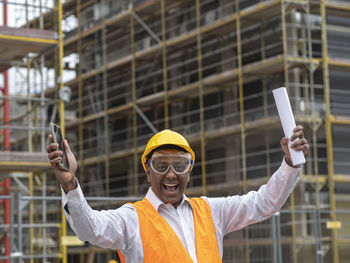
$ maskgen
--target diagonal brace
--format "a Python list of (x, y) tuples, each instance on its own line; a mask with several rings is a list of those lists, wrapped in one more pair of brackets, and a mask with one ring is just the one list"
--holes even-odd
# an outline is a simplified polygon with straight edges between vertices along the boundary
[(136, 19), (139, 23), (158, 43), (161, 43), (162, 42), (158, 37), (150, 28), (134, 11), (131, 11), (132, 16)]
[(134, 104), (134, 107), (136, 111), (149, 127), (154, 133), (157, 133), (158, 132), (156, 128), (154, 126), (141, 110), (137, 105), (138, 104)]

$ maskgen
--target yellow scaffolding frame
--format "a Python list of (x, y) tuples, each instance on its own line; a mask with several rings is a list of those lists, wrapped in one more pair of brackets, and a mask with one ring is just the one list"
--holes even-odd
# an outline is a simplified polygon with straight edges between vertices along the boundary
[(207, 187), (206, 167), (205, 144), (204, 121), (204, 103), (203, 99), (204, 93), (203, 91), (204, 87), (203, 82), (202, 61), (201, 32), (200, 7), (200, 1), (196, 0), (196, 17), (197, 47), (197, 51), (198, 73), (198, 86), (199, 100), (200, 122), (200, 138), (201, 160), (201, 167), (202, 189), (202, 195), (206, 195), (207, 191), (206, 187)]
[[(243, 78), (242, 59), (241, 36), (241, 13), (242, 13), (240, 9), (239, 0), (235, 0), (235, 18), (236, 22), (235, 25), (237, 49), (238, 78), (238, 86), (240, 117), (240, 127), (241, 149), (241, 157), (242, 173), (243, 189), (243, 193), (246, 194), (247, 192), (247, 176), (246, 153), (246, 139), (245, 122), (244, 99)], [(250, 247), (248, 242), (249, 238), (249, 231), (248, 228), (244, 228), (245, 257), (246, 263), (250, 263)]]
[[(107, 32), (106, 17), (105, 13), (103, 13), (103, 17), (102, 24), (103, 22), (102, 33), (102, 39), (103, 61), (103, 109), (106, 113), (108, 110), (108, 94), (107, 71), (107, 42), (106, 40), (107, 36)], [(110, 196), (110, 155), (109, 132), (109, 116), (108, 114), (104, 114), (104, 145), (106, 153), (105, 154), (105, 167), (104, 171), (105, 177), (106, 196)], [(102, 2), (103, 6), (107, 6), (106, 4), (106, 0), (102, 0)]]
[(11, 40), (26, 42), (31, 43), (37, 43), (54, 44), (58, 44), (58, 41), (56, 40), (46, 39), (31, 37), (13, 36), (6, 35), (2, 34), (0, 34), (0, 39)]
[[(289, 74), (290, 68), (309, 65), (309, 73), (312, 74), (312, 65), (322, 64), (326, 111), (327, 154), (329, 167), (328, 180), (330, 191), (331, 209), (336, 210), (335, 203), (334, 182), (349, 182), (349, 178), (334, 174), (334, 168), (332, 134), (332, 125), (336, 124), (340, 125), (349, 124), (350, 120), (341, 120), (332, 115), (330, 111), (330, 93), (328, 70), (330, 63), (327, 51), (326, 10), (329, 5), (325, 0), (321, 0), (322, 32), (322, 59), (309, 58), (299, 58), (288, 55), (287, 48), (286, 12), (289, 1), (269, 1), (269, 3), (260, 3), (254, 8), (247, 10), (239, 10), (239, 0), (236, 0), (236, 11), (231, 17), (218, 21), (211, 25), (202, 26), (200, 0), (196, 0), (196, 31), (167, 41), (166, 36), (166, 5), (165, 0), (150, 1), (150, 5), (160, 4), (161, 26), (162, 41), (145, 52), (138, 52), (135, 48), (135, 22), (132, 13), (138, 11), (134, 6), (126, 14), (120, 14), (105, 20), (93, 30), (85, 33), (81, 33), (81, 1), (77, 0), (78, 32), (77, 36), (66, 41), (65, 44), (77, 42), (78, 55), (82, 55), (82, 38), (101, 29), (103, 34), (104, 62), (100, 68), (83, 73), (80, 63), (78, 70), (78, 77), (67, 84), (78, 87), (79, 122), (75, 123), (79, 128), (79, 151), (80, 169), (84, 169), (84, 165), (93, 165), (99, 162), (105, 162), (106, 189), (109, 189), (109, 163), (113, 160), (128, 155), (133, 155), (133, 165), (135, 194), (138, 194), (138, 153), (142, 150), (137, 144), (137, 114), (134, 107), (147, 101), (148, 97), (136, 98), (136, 63), (144, 56), (161, 51), (162, 57), (163, 91), (155, 98), (154, 102), (162, 101), (164, 106), (164, 122), (165, 128), (169, 128), (169, 111), (168, 107), (172, 99), (198, 89), (198, 93), (200, 116), (200, 137), (192, 141), (200, 142), (202, 165), (202, 185), (198, 193), (205, 194), (215, 187), (207, 186), (206, 159), (206, 138), (214, 138), (220, 134), (239, 134), (241, 139), (242, 164), (242, 179), (239, 184), (245, 193), (252, 182), (247, 177), (247, 170), (246, 137), (250, 129), (255, 129), (245, 120), (244, 97), (243, 83), (252, 80), (254, 76), (248, 80), (248, 73), (256, 71), (264, 75), (263, 86), (265, 94), (267, 89), (266, 78), (267, 74), (283, 71), (286, 87), (290, 89)], [(106, 75), (108, 70), (130, 65), (131, 75), (132, 102), (112, 108), (105, 106), (103, 111), (91, 116), (83, 117), (83, 81), (97, 74), (104, 74), (104, 92), (106, 92)], [(243, 18), (255, 16), (262, 19), (277, 12), (281, 14), (282, 28), (283, 54), (266, 59), (264, 54), (261, 60), (247, 65), (243, 65), (242, 58), (241, 22)], [(105, 146), (108, 147), (108, 124), (109, 116), (132, 110), (132, 125), (133, 149), (117, 154), (106, 154), (100, 157), (84, 158), (83, 135), (84, 125), (99, 118), (104, 118), (105, 132)], [(221, 130), (215, 135), (205, 131), (204, 110), (205, 110), (203, 98), (206, 86), (222, 83), (227, 81), (236, 81), (238, 85), (240, 117), (240, 124), (239, 129)], [(220, 74), (207, 78), (203, 77), (202, 37), (205, 33), (212, 32), (226, 25), (235, 23), (237, 37), (237, 68), (225, 74)], [(168, 90), (167, 59), (167, 48), (183, 43), (191, 39), (195, 39), (197, 48), (198, 81), (181, 87), (175, 90)], [(106, 26), (129, 20), (130, 25), (130, 38), (131, 56), (117, 61), (108, 62), (106, 58)], [(317, 164), (317, 131), (320, 123), (318, 119), (305, 118), (307, 123), (312, 122), (312, 127), (314, 145), (313, 154)], [(325, 175), (319, 175), (316, 169), (314, 175), (303, 176), (301, 181), (311, 183), (317, 183), (319, 188), (325, 184)], [(296, 246), (301, 241), (296, 239), (295, 216), (293, 212), (291, 216), (292, 226), (292, 252), (293, 262), (297, 261)], [(339, 263), (337, 230), (332, 230), (333, 262)], [(62, 76), (62, 60), (64, 55), (63, 46), (62, 32), (59, 32), (59, 74), (60, 81)], [(248, 238), (248, 231), (245, 230), (245, 256), (246, 262), (250, 261), (249, 249), (252, 243)], [(266, 93), (264, 96), (264, 111), (265, 123), (258, 127), (262, 127), (275, 122), (267, 119), (268, 114)], [(59, 100), (59, 105), (62, 129), (64, 130), (64, 103)], [(65, 236), (66, 226), (62, 209), (62, 217), (61, 236)], [(62, 19), (62, 4), (58, 0), (57, 7), (60, 24)], [(270, 157), (269, 138), (265, 136), (267, 146), (266, 155), (267, 161)], [(293, 192), (290, 205), (291, 210), (295, 210), (295, 201)], [(62, 247), (62, 260), (66, 262), (66, 247)], [(305, 2), (296, 1), (292, 4), (309, 4)], [(312, 89), (309, 95), (314, 101), (314, 94)], [(63, 82), (59, 81), (59, 87), (63, 88)], [(268, 163), (267, 171), (272, 170)], [(334, 212), (331, 219), (336, 220)], [(333, 66), (340, 66), (335, 61)], [(305, 71), (304, 80), (308, 77)], [(215, 188), (220, 188), (219, 183)], [(104, 4), (106, 0), (101, 0)]]
[[(321, 0), (320, 5), (320, 11), (322, 20), (321, 29), (322, 51), (322, 59), (323, 81), (324, 88), (325, 110), (326, 139), (327, 150), (328, 172), (328, 176), (329, 194), (331, 210), (336, 211), (335, 189), (334, 180), (334, 169), (333, 150), (332, 127), (331, 117), (330, 98), (329, 72), (328, 69), (328, 53), (327, 30), (326, 20), (327, 18), (326, 9), (326, 5), (325, 0)], [(333, 263), (339, 263), (338, 236), (337, 229), (332, 229), (332, 243)], [(336, 214), (331, 212), (331, 217), (333, 221), (336, 221)]]
[[(281, 0), (281, 17), (282, 31), (283, 53), (283, 59), (284, 79), (284, 83), (286, 88), (288, 92), (290, 91), (289, 82), (289, 77), (288, 56), (287, 41), (286, 10), (287, 6), (286, 5), (285, 0)], [(293, 263), (297, 263), (297, 257), (296, 253), (297, 253), (295, 238), (296, 240), (296, 230), (295, 223), (296, 219), (295, 217), (295, 213), (292, 212), (291, 216), (292, 243), (292, 255), (291, 255)], [(295, 209), (295, 200), (294, 191), (293, 191), (290, 196), (290, 208), (293, 212)]]
[(169, 120), (168, 99), (168, 87), (167, 66), (166, 37), (166, 30), (165, 9), (165, 0), (160, 0), (161, 6), (161, 23), (162, 43), (161, 42), (162, 49), (162, 53), (163, 73), (163, 79), (164, 99), (164, 113), (165, 125), (164, 123), (165, 129), (169, 129)]
[[(62, 22), (62, 5), (61, 0), (55, 0), (55, 7), (57, 11), (58, 21), (57, 19), (58, 33), (58, 78), (57, 76), (58, 81), (57, 86), (58, 84), (58, 90), (62, 90), (64, 86), (63, 79), (63, 58), (64, 54), (63, 45)], [(66, 219), (63, 207), (61, 207), (61, 222), (60, 229), (59, 234), (60, 232), (60, 238), (59, 242), (61, 251), (62, 263), (67, 263), (67, 247), (62, 241), (63, 237), (67, 235), (66, 223)], [(64, 102), (60, 99), (58, 100), (60, 119), (60, 124), (62, 132), (63, 138), (65, 138), (65, 127)]]
[[(79, 151), (79, 162), (80, 176), (82, 183), (84, 180), (84, 172), (85, 168), (84, 155), (83, 150), (84, 152), (83, 141), (83, 106), (83, 79), (81, 78), (82, 72), (82, 66), (80, 62), (78, 65), (78, 121), (78, 129)], [(82, 57), (82, 46), (81, 25), (81, 0), (77, 0), (76, 9), (78, 25), (77, 26), (77, 49), (79, 58)]]
[[(133, 180), (134, 190), (134, 194), (138, 194), (138, 160), (137, 131), (137, 115), (136, 108), (137, 104), (136, 87), (136, 56), (135, 41), (135, 37), (134, 32), (135, 34), (134, 15), (133, 17), (130, 13), (130, 51), (132, 55), (131, 64), (131, 79), (132, 97), (132, 101), (133, 109), (132, 113), (133, 127), (133, 170), (134, 176)], [(134, 9), (134, 1), (130, 0), (132, 4), (132, 10), (129, 12), (135, 12)]]

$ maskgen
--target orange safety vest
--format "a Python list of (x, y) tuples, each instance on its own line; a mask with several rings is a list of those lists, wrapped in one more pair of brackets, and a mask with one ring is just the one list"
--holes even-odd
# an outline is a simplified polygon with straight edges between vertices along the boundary
[[(144, 259), (144, 263), (158, 263), (170, 262), (193, 263), (193, 261), (179, 238), (164, 218), (159, 214), (148, 200), (144, 198), (143, 200), (135, 203), (133, 205), (137, 212), (139, 220), (140, 230), (143, 248)], [(210, 207), (208, 203), (202, 198), (194, 198), (190, 199), (193, 209), (195, 232), (197, 259), (197, 263), (213, 263), (222, 262), (218, 248), (215, 230)], [(124, 256), (118, 251), (118, 253), (123, 263), (125, 262)]]

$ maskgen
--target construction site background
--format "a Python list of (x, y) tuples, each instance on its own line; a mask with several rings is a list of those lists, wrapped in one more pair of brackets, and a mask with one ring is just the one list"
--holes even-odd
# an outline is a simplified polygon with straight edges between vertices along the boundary
[(350, 257), (350, 88), (350, 1), (316, 0), (95, 0), (18, 0), (8, 1), (0, 0), (0, 55), (1, 118), (0, 131), (0, 262), (107, 262), (113, 259), (118, 260), (116, 251), (98, 248), (78, 240), (66, 224), (60, 200), (61, 191), (50, 168), (45, 151), (48, 140), (49, 122), (60, 124), (79, 163), (78, 178), (89, 203), (96, 209), (114, 209), (125, 203), (142, 199), (149, 186), (139, 160), (147, 140), (157, 131), (167, 128), (183, 133), (196, 153), (196, 161), (186, 195), (191, 196), (207, 195), (211, 197), (241, 194), (258, 189), (279, 166), (283, 157), (279, 142), (283, 134), (271, 90), (283, 86), (287, 88), (297, 123), (303, 125), (311, 148), (298, 185), (281, 211), (268, 220), (233, 233), (225, 237), (223, 262), (318, 262), (346, 263)]

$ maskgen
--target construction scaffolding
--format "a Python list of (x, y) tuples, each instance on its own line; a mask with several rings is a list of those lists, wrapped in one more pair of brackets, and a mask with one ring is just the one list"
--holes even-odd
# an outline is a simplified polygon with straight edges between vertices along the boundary
[[(26, 97), (3, 95), (3, 101), (22, 101), (27, 113), (17, 118), (4, 115), (2, 127), (4, 140), (3, 151), (45, 152), (48, 119), (59, 122), (66, 131), (66, 137), (79, 162), (79, 181), (86, 195), (92, 197), (117, 197), (126, 202), (128, 197), (141, 198), (149, 187), (140, 162), (140, 156), (147, 141), (155, 131), (169, 128), (184, 134), (197, 154), (187, 196), (217, 196), (241, 194), (258, 189), (279, 166), (282, 158), (279, 140), (283, 135), (271, 91), (283, 85), (287, 88), (297, 123), (302, 124), (311, 147), (300, 181), (281, 213), (269, 220), (229, 235), (224, 242), (224, 262), (348, 262), (350, 235), (349, 221), (350, 155), (350, 91), (348, 87), (350, 67), (350, 5), (349, 1), (269, 0), (230, 1), (226, 0), (88, 0), (68, 0), (62, 4), (55, 0), (55, 7), (27, 20), (23, 27), (58, 33), (54, 48), (47, 48), (34, 57), (21, 55), (28, 58), (17, 63), (18, 67), (55, 69), (55, 85), (43, 87), (38, 93), (27, 92)], [(114, 252), (88, 247), (71, 247), (69, 242), (54, 246), (53, 253), (66, 262), (103, 262), (116, 256)], [(36, 191), (28, 191), (27, 196), (45, 195), (37, 206), (42, 212), (48, 191), (43, 184), (49, 181), (52, 193), (59, 194), (52, 175), (41, 172), (24, 180), (12, 175), (15, 185), (20, 181), (26, 187), (37, 187)], [(71, 90), (71, 98), (63, 103), (58, 94), (66, 86)], [(28, 248), (31, 253), (45, 254), (40, 241)], [(44, 171), (47, 164), (30, 161), (25, 168), (37, 166), (36, 170)], [(0, 61), (9, 61), (10, 52), (1, 51)], [(66, 236), (63, 220), (57, 235)], [(63, 218), (54, 208), (50, 213), (53, 218)], [(49, 114), (34, 117), (40, 107)], [(27, 74), (26, 83), (38, 79)], [(10, 165), (5, 172), (14, 171), (16, 167)], [(5, 142), (10, 130), (11, 144)], [(17, 127), (23, 135), (13, 135)], [(102, 208), (110, 203), (103, 203), (96, 208)], [(59, 207), (56, 199), (51, 207)], [(41, 235), (30, 231), (29, 236)], [(0, 167), (6, 167), (8, 160)], [(43, 212), (37, 217), (45, 217)]]
[[(41, 258), (45, 262), (54, 256), (66, 262), (65, 246), (61, 243), (62, 237), (66, 236), (65, 218), (58, 215), (62, 209), (58, 209), (59, 203), (51, 205), (47, 196), (57, 193), (57, 185), (51, 178), (47, 184), (46, 175), (49, 165), (45, 151), (48, 133), (48, 121), (52, 120), (63, 123), (63, 103), (57, 95), (50, 98), (45, 97), (45, 90), (51, 87), (63, 88), (62, 74), (63, 42), (61, 27), (62, 6), (60, 1), (1, 1), (3, 23), (0, 27), (0, 70), (3, 80), (1, 99), (1, 105), (0, 182), (5, 187), (0, 199), (4, 205), (0, 212), (0, 219), (4, 218), (0, 224), (0, 262), (26, 262), (29, 258), (32, 263), (37, 258)], [(21, 194), (30, 195), (31, 199), (39, 194), (44, 199), (40, 204), (36, 204), (29, 198), (22, 200)], [(45, 242), (53, 239), (59, 245), (56, 249), (57, 255), (50, 250), (50, 246)], [(49, 29), (44, 28), (44, 14), (48, 14), (52, 23)], [(49, 223), (51, 213), (60, 223)], [(28, 212), (22, 213), (25, 206), (29, 208)], [(50, 231), (49, 227), (53, 227), (57, 231)], [(14, 203), (19, 204), (16, 211)], [(34, 223), (39, 217), (41, 222)], [(29, 24), (34, 19), (37, 23)]]

